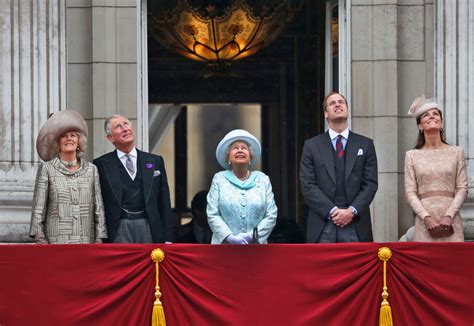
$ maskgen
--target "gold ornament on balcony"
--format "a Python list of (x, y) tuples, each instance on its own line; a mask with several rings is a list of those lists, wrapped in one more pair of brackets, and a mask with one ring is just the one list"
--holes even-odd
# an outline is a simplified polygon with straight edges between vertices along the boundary
[(159, 6), (153, 1), (149, 1), (148, 23), (150, 36), (166, 47), (190, 59), (207, 63), (214, 72), (223, 72), (227, 70), (233, 61), (245, 58), (257, 52), (274, 41), (289, 22), (293, 19), (304, 2), (299, 0), (299, 6), (292, 6), (289, 0), (274, 0), (260, 1), (252, 0), (203, 1), (179, 0), (174, 4), (169, 0), (165, 8)]

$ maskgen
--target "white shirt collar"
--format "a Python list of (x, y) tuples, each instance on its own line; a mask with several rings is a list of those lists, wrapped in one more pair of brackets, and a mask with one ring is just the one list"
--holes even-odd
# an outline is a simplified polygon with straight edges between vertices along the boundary
[(349, 128), (346, 128), (343, 132), (339, 133), (338, 133), (330, 128), (328, 128), (329, 135), (331, 140), (332, 140), (338, 136), (340, 133), (347, 141), (349, 134)]
[(129, 155), (135, 158), (137, 157), (137, 151), (135, 147), (133, 147), (131, 151), (128, 153), (126, 153), (118, 149), (116, 149), (117, 151), (117, 155), (120, 160), (123, 156), (128, 155)]

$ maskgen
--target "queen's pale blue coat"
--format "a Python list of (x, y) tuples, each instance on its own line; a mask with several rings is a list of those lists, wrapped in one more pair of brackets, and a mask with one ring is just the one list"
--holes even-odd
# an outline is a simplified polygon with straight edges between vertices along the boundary
[(222, 171), (215, 174), (208, 196), (207, 214), (210, 227), (213, 232), (211, 244), (222, 244), (228, 235), (250, 232), (252, 234), (254, 227), (258, 228), (259, 243), (267, 243), (267, 239), (276, 223), (277, 211), (271, 184), (268, 176), (259, 171), (252, 171), (252, 178), (256, 185), (252, 187), (239, 187), (228, 180), (224, 175), (230, 171)]

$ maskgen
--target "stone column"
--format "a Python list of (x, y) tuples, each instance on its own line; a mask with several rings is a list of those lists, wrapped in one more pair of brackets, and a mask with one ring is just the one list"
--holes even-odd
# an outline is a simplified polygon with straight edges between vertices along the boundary
[(432, 0), (351, 0), (352, 76), (352, 127), (354, 131), (373, 138), (378, 156), (379, 188), (372, 206), (374, 237), (375, 241), (395, 241), (414, 223), (413, 214), (405, 201), (404, 178), (404, 157), (407, 150), (413, 148), (417, 134), (416, 124), (413, 118), (409, 118), (406, 113), (413, 99), (423, 93), (430, 95), (434, 93), (433, 78), (433, 37)]
[(65, 0), (1, 0), (0, 5), (0, 148), (0, 242), (27, 241), (28, 237), (34, 183), (37, 167), (40, 161), (35, 146), (37, 133), (50, 112), (65, 109), (66, 87)]
[(469, 196), (461, 212), (463, 218), (465, 237), (474, 240), (474, 130), (471, 125), (474, 121), (474, 2), (467, 0), (452, 1), (448, 0), (437, 0), (436, 5), (436, 95), (445, 112), (444, 117), (446, 134), (449, 143), (463, 146), (468, 164), (469, 186)]
[(351, 9), (352, 33), (352, 108), (350, 108), (352, 115), (352, 129), (373, 139), (378, 157), (379, 188), (372, 205), (374, 240), (379, 241), (396, 240), (398, 233), (397, 217), (398, 213), (398, 143), (399, 133), (398, 124), (397, 71), (398, 67), (397, 56), (397, 7), (392, 4), (384, 4), (374, 5), (370, 2), (353, 0)]
[[(142, 64), (141, 49), (136, 45), (141, 41), (137, 37), (142, 30), (141, 6), (146, 0), (123, 0), (119, 1), (99, 0), (67, 0), (67, 15), (68, 33), (67, 37), (68, 53), (68, 106), (82, 112), (88, 124), (90, 133), (88, 144), (88, 159), (90, 160), (112, 150), (113, 146), (106, 140), (103, 128), (104, 119), (113, 114), (122, 114), (130, 119), (137, 129), (137, 145), (142, 149), (143, 129), (141, 124), (144, 117), (142, 107), (149, 103), (140, 96), (143, 89), (141, 82), (145, 72), (138, 76), (137, 64)], [(140, 53), (140, 62), (137, 63), (137, 53)]]

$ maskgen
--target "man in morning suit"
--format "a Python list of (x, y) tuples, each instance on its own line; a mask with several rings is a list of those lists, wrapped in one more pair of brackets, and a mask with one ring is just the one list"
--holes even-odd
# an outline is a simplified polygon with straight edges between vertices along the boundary
[(328, 123), (329, 130), (323, 134), (314, 137), (305, 141), (300, 164), (300, 180), (302, 193), (309, 208), (307, 228), (307, 242), (313, 243), (318, 242), (324, 243), (333, 242), (369, 242), (373, 240), (370, 211), (369, 206), (373, 199), (378, 188), (377, 173), (377, 160), (373, 140), (348, 130), (349, 113), (345, 97), (337, 92), (332, 92), (326, 97), (323, 103), (324, 115)]
[(141, 151), (135, 148), (135, 132), (130, 120), (117, 114), (107, 118), (104, 126), (107, 139), (115, 146), (116, 150), (97, 158), (93, 162), (98, 168), (104, 205), (107, 229), (109, 238), (107, 242), (122, 243), (160, 243), (172, 241), (172, 226), (169, 190), (163, 157)]

